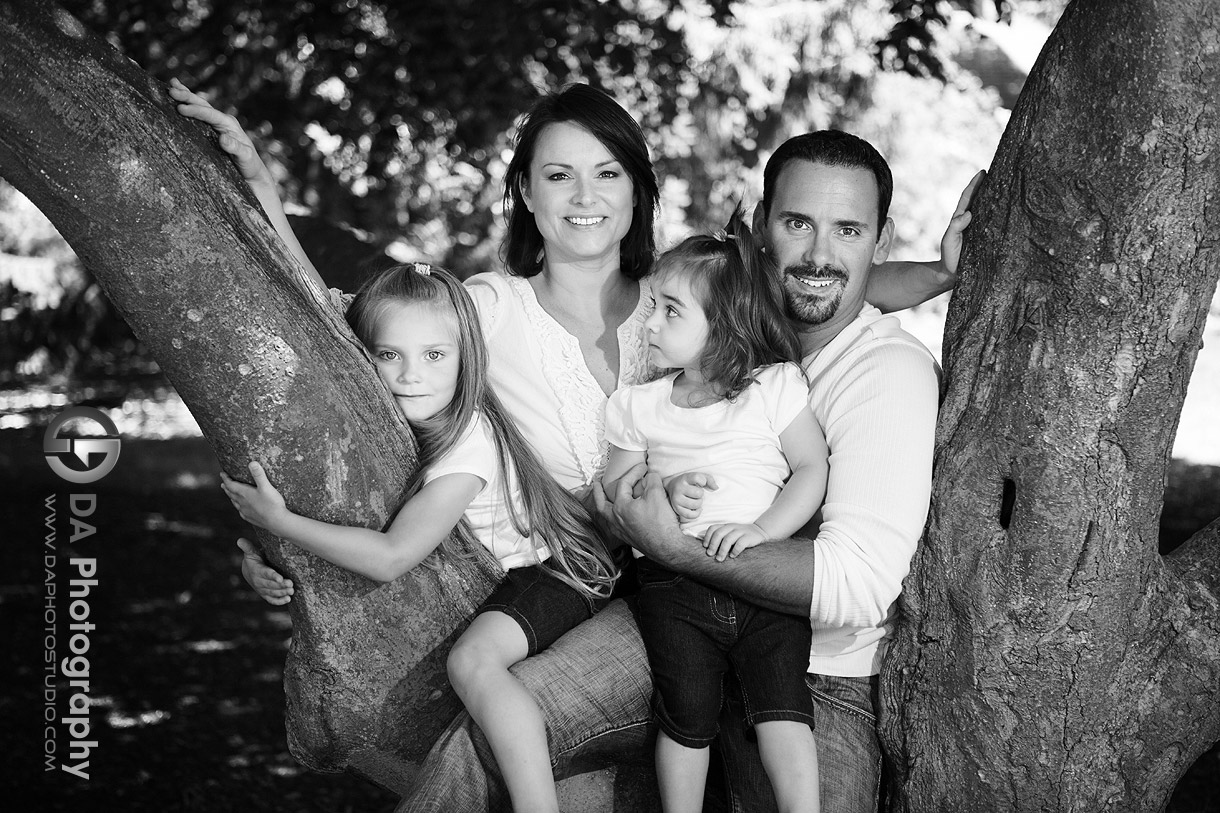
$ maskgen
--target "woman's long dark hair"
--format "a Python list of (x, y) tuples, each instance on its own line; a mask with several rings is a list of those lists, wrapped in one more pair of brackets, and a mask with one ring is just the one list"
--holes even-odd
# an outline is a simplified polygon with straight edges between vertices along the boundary
[(757, 243), (738, 209), (733, 214), (726, 229), (713, 235), (694, 235), (656, 258), (653, 274), (655, 291), (665, 275), (679, 274), (688, 279), (708, 321), (708, 336), (700, 361), (701, 374), (727, 399), (732, 400), (755, 380), (753, 374), (758, 367), (784, 361), (801, 362), (799, 340), (785, 314), (783, 293), (776, 265)]
[(543, 239), (532, 214), (525, 205), (522, 191), (528, 184), (530, 168), (539, 137), (548, 125), (567, 122), (589, 131), (623, 167), (633, 184), (634, 200), (631, 226), (620, 242), (620, 271), (629, 278), (637, 280), (649, 273), (655, 252), (653, 229), (655, 212), (659, 203), (659, 190), (642, 129), (608, 93), (584, 84), (572, 84), (557, 93), (541, 97), (522, 120), (517, 131), (514, 154), (506, 172), (504, 202), (508, 228), (503, 250), (506, 267), (512, 275), (530, 277), (542, 271)]
[[(481, 413), (490, 426), (495, 443), (503, 498), (510, 510), (514, 527), (532, 542), (535, 550), (546, 544), (552, 556), (543, 564), (562, 580), (592, 597), (607, 597), (618, 575), (607, 549), (606, 540), (582, 504), (550, 476), (503, 407), (487, 380), (488, 356), (476, 309), (464, 285), (446, 270), (417, 262), (388, 268), (365, 282), (346, 313), (354, 334), (368, 347), (374, 346), (377, 328), (390, 306), (397, 303), (424, 303), (453, 315), (457, 325), (460, 368), (453, 400), (436, 415), (426, 421), (410, 422), (421, 447), (419, 465), (405, 490), (408, 497), (419, 490), (428, 469), (452, 449), (473, 421), (476, 411)], [(464, 519), (456, 530), (466, 550), (456, 549), (448, 538), (441, 545), (447, 552), (460, 556), (483, 556), (486, 549), (476, 540)], [(518, 486), (520, 503), (510, 498), (513, 475)]]

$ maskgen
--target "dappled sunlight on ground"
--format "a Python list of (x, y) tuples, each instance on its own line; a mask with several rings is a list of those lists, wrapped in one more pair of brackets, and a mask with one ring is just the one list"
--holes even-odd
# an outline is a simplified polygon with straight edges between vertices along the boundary
[(119, 381), (75, 387), (69, 392), (44, 386), (21, 389), (0, 389), (0, 430), (46, 425), (56, 414), (69, 405), (97, 407), (115, 423), (121, 438), (163, 439), (181, 437), (197, 437), (201, 435), (198, 425), (188, 409), (169, 384), (158, 378), (145, 384), (132, 386), (130, 382)]
[[(41, 432), (25, 430), (0, 432), (0, 520), (6, 539), (20, 542), (0, 546), (0, 610), (9, 638), (1, 654), (0, 745), (9, 756), (8, 775), (28, 777), (22, 790), (31, 798), (6, 797), (6, 809), (152, 813), (156, 811), (388, 811), (396, 797), (354, 776), (316, 774), (301, 767), (287, 752), (282, 679), (291, 623), (289, 612), (262, 603), (241, 581), (236, 536), (248, 532), (218, 488), (175, 488), (172, 480), (141, 475), (161, 469), (155, 458), (171, 458), (205, 480), (215, 463), (201, 438), (125, 442), (119, 466), (96, 486), (95, 536), (70, 545), (64, 532), (52, 560), (67, 593), (70, 555), (97, 558), (97, 583), (91, 592), (90, 701), (91, 739), (96, 740), (88, 783), (59, 771), (43, 773), (43, 526), (45, 498), (56, 492), (63, 503), (68, 494), (41, 459)], [(67, 598), (60, 602), (59, 656), (68, 655)], [(64, 758), (70, 742), (65, 724), (58, 724), (58, 757)], [(71, 687), (59, 681), (59, 706), (64, 710)]]

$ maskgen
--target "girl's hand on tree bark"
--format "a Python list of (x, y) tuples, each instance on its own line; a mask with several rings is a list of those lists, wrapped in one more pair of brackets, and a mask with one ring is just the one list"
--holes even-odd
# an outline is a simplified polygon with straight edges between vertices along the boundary
[(248, 468), (255, 483), (251, 486), (234, 480), (221, 471), (222, 488), (244, 520), (273, 533), (278, 533), (289, 513), (282, 496), (270, 483), (261, 464), (257, 462), (251, 462)]
[(243, 578), (266, 602), (278, 606), (286, 604), (290, 601), (294, 591), (293, 583), (270, 567), (249, 540), (238, 538), (237, 545), (244, 553), (241, 567)]
[(245, 180), (256, 189), (260, 183), (275, 191), (274, 181), (250, 139), (236, 118), (213, 108), (207, 100), (191, 91), (176, 78), (170, 80), (169, 94), (178, 104), (177, 109), (180, 114), (207, 124), (219, 134), (220, 146), (232, 159)]

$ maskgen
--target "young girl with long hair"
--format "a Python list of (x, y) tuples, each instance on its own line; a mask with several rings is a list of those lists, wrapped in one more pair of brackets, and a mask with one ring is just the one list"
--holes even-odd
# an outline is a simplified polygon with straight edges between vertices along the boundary
[[(785, 315), (778, 274), (754, 243), (749, 230), (735, 214), (728, 234), (691, 237), (657, 259), (651, 279), (657, 308), (646, 323), (652, 362), (674, 371), (652, 382), (618, 390), (607, 403), (606, 432), (611, 445), (604, 490), (613, 494), (615, 481), (641, 461), (660, 475), (684, 530), (721, 562), (769, 539), (792, 537), (814, 514), (824, 497), (827, 474), (827, 446), (808, 404), (808, 387), (799, 365), (799, 345)], [(655, 756), (665, 813), (702, 810), (709, 746), (716, 735), (725, 679), (732, 670), (742, 691), (747, 722), (756, 732), (762, 759), (781, 811), (817, 811), (819, 802), (812, 701), (805, 680), (812, 636), (808, 619), (772, 612), (639, 557), (640, 626), (654, 678), (654, 707), (660, 726)]]
[(573, 626), (590, 617), (610, 592), (617, 573), (601, 537), (583, 506), (548, 475), (487, 383), (487, 352), (473, 303), (463, 284), (442, 269), (416, 263), (390, 268), (367, 281), (348, 308), (347, 319), (415, 433), (422, 449), (418, 469), (406, 488), (406, 501), (385, 531), (332, 525), (289, 511), (257, 461), (250, 464), (253, 487), (222, 475), (223, 488), (243, 518), (333, 563), (379, 581), (391, 581), (420, 564), (454, 533), (492, 553), (507, 574), (450, 652), (447, 669), (453, 687), (486, 736), (503, 773), (515, 810), (558, 810), (543, 718), (532, 696), (507, 669), (544, 648)]

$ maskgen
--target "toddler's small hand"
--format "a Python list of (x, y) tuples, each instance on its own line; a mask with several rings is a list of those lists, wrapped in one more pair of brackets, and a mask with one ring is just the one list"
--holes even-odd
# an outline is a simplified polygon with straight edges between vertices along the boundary
[(696, 519), (701, 513), (703, 498), (706, 491), (718, 489), (716, 481), (712, 475), (702, 472), (688, 472), (671, 478), (666, 485), (666, 490), (671, 506), (682, 522)]
[(753, 524), (727, 523), (710, 527), (705, 536), (703, 542), (707, 555), (715, 557), (717, 561), (723, 562), (727, 557), (736, 558), (742, 551), (760, 544), (768, 538), (761, 528)]

